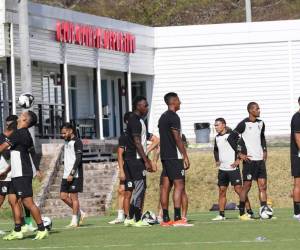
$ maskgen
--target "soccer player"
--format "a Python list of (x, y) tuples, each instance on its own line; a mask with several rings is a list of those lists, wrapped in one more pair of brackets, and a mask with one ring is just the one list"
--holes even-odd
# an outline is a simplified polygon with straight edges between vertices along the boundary
[(2, 239), (7, 240), (23, 239), (23, 234), (21, 231), (22, 222), (21, 221), (21, 209), (19, 205), (18, 199), (20, 199), (25, 207), (29, 209), (37, 225), (38, 229), (35, 239), (36, 240), (44, 239), (49, 235), (43, 224), (40, 212), (33, 200), (32, 181), (34, 169), (33, 170), (32, 161), (29, 151), (34, 146), (33, 141), (28, 129), (36, 124), (37, 120), (37, 117), (33, 111), (23, 111), (19, 117), (17, 123), (17, 129), (10, 137), (6, 138), (6, 141), (0, 145), (0, 153), (10, 148), (11, 158), (11, 184), (9, 192), (9, 200), (13, 210), (15, 225), (15, 227), (13, 231)]
[(71, 228), (75, 228), (81, 225), (86, 214), (80, 209), (80, 205), (78, 197), (78, 193), (83, 192), (83, 171), (82, 162), (83, 146), (82, 142), (76, 135), (76, 129), (69, 123), (64, 123), (61, 129), (62, 136), (65, 141), (64, 146), (64, 171), (62, 180), (61, 184), (60, 195), (61, 200), (67, 204), (72, 210), (72, 216), (71, 223), (66, 227)]
[[(242, 181), (239, 167), (240, 161), (237, 156), (237, 148), (238, 136), (229, 137), (230, 133), (234, 133), (226, 126), (226, 122), (224, 118), (217, 118), (214, 125), (215, 129), (218, 134), (215, 138), (214, 149), (214, 156), (216, 164), (219, 169), (218, 174), (219, 198), (219, 214), (212, 220), (217, 221), (225, 220), (226, 193), (229, 183), (233, 186), (236, 193), (240, 195), (242, 188)], [(246, 204), (247, 212), (250, 216), (254, 216), (249, 202), (246, 198)]]
[[(161, 205), (163, 210), (163, 219), (162, 226), (168, 226), (172, 225), (177, 226), (188, 224), (181, 217), (182, 195), (185, 189), (185, 170), (189, 169), (190, 165), (189, 159), (182, 139), (181, 130), (181, 124), (179, 116), (176, 113), (180, 108), (181, 103), (177, 94), (171, 91), (164, 96), (164, 100), (168, 107), (168, 110), (161, 115), (158, 125), (160, 137), (160, 155), (163, 168), (162, 173)], [(174, 222), (171, 222), (168, 210), (169, 194), (171, 183), (174, 185), (173, 199), (174, 205)]]
[[(294, 179), (294, 186), (292, 195), (293, 199), (294, 207), (294, 218), (300, 220), (300, 110), (299, 109), (293, 116), (291, 120), (291, 135), (290, 139), (291, 169), (291, 173)], [(300, 96), (298, 99), (298, 103), (300, 106)]]
[(234, 130), (235, 134), (240, 136), (240, 139), (238, 143), (239, 158), (243, 161), (243, 186), (242, 190), (240, 194), (240, 202), (239, 206), (240, 214), (239, 218), (242, 220), (252, 220), (245, 212), (245, 205), (253, 180), (257, 181), (259, 191), (259, 195), (260, 203), (261, 207), (267, 207), (267, 175), (266, 168), (267, 152), (267, 148), (265, 136), (265, 125), (263, 121), (259, 119), (260, 115), (260, 109), (259, 105), (255, 102), (250, 102), (247, 106), (247, 110), (249, 114), (249, 117), (240, 122)]
[[(124, 156), (128, 142), (128, 137), (127, 130), (126, 128), (120, 137), (119, 136), (119, 141), (118, 145), (117, 154), (119, 170), (119, 178), (120, 180), (118, 190), (118, 215), (116, 219), (112, 221), (109, 222), (109, 224), (118, 224), (123, 223), (125, 219), (124, 212), (124, 207), (123, 203), (124, 203), (125, 183), (125, 175), (123, 165), (124, 167)], [(124, 122), (127, 126), (129, 117), (132, 113), (133, 112), (128, 112), (124, 114)]]
[[(149, 133), (143, 119), (148, 114), (148, 103), (145, 97), (137, 96), (133, 103), (133, 114), (129, 117), (127, 126), (128, 140), (125, 156), (124, 170), (125, 174), (125, 189), (124, 206), (125, 218), (124, 225), (127, 226), (146, 227), (151, 226), (146, 222), (141, 220), (143, 204), (144, 202), (146, 187), (146, 171), (152, 172), (152, 165), (146, 154), (147, 146), (147, 140), (152, 140), (153, 135)], [(132, 203), (130, 204), (131, 196), (132, 198)]]

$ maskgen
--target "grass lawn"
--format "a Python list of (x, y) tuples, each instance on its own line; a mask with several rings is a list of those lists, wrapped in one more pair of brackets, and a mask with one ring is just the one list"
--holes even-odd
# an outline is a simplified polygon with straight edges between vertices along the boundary
[[(106, 222), (114, 217), (108, 217), (88, 218), (83, 227), (76, 229), (64, 229), (64, 227), (69, 221), (65, 219), (54, 220), (53, 225), (53, 229), (49, 238), (41, 241), (31, 241), (33, 235), (29, 234), (23, 240), (8, 242), (1, 240), (0, 249), (109, 249), (179, 249), (232, 249), (282, 249), (297, 249), (300, 242), (299, 232), (300, 226), (300, 222), (296, 221), (291, 218), (292, 211), (289, 209), (276, 209), (275, 214), (278, 218), (273, 220), (263, 221), (257, 220), (246, 222), (239, 221), (237, 218), (237, 212), (234, 211), (227, 214), (229, 220), (222, 222), (212, 222), (210, 219), (216, 214), (207, 212), (190, 214), (189, 218), (195, 227), (177, 228), (164, 228), (157, 225), (150, 228), (128, 228), (121, 225), (110, 225)], [(1, 229), (7, 230), (11, 228), (11, 222), (2, 220), (0, 224)], [(260, 236), (264, 236), (267, 240), (261, 241), (255, 239)]]

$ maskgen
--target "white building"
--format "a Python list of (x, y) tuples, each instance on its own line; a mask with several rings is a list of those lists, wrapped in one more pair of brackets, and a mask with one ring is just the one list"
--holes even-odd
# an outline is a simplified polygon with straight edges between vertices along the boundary
[[(94, 138), (118, 137), (123, 127), (121, 116), (131, 107), (131, 100), (137, 95), (146, 95), (150, 103), (149, 126), (150, 131), (157, 132), (157, 120), (166, 107), (163, 101), (164, 94), (170, 91), (177, 92), (182, 100), (182, 108), (180, 112), (184, 132), (188, 138), (195, 139), (194, 122), (208, 122), (212, 124), (217, 117), (224, 117), (232, 128), (247, 115), (246, 106), (249, 101), (256, 101), (261, 105), (262, 117), (266, 123), (266, 135), (289, 135), (289, 124), (291, 116), (297, 109), (297, 100), (300, 93), (300, 20), (288, 21), (166, 27), (150, 27), (38, 4), (29, 4), (30, 50), (32, 65), (33, 93), (36, 99), (34, 108), (39, 115), (39, 124), (36, 135), (42, 138), (58, 137), (58, 126), (65, 120), (72, 120), (79, 126), (83, 136)], [(20, 60), (19, 56), (20, 46), (18, 26), (17, 0), (1, 0), (0, 5), (0, 59), (1, 107), (0, 120), (15, 109), (11, 101), (13, 95), (20, 95)], [(67, 22), (67, 28), (59, 25)], [(69, 107), (69, 112), (62, 111)]]

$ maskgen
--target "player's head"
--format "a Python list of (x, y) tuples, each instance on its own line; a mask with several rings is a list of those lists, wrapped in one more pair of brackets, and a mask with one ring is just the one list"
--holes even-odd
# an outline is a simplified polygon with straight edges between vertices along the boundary
[(32, 111), (29, 110), (27, 111), (22, 112), (18, 118), (18, 128), (29, 128), (35, 125), (36, 125), (37, 121), (37, 117), (35, 113)]
[(123, 119), (125, 124), (128, 124), (129, 117), (131, 116), (133, 112), (126, 112), (124, 115)]
[(247, 109), (248, 113), (253, 116), (255, 117), (259, 117), (260, 115), (260, 109), (259, 105), (255, 102), (250, 102), (249, 104), (248, 102)]
[(172, 92), (167, 93), (164, 97), (164, 99), (165, 103), (169, 106), (167, 107), (171, 107), (175, 108), (176, 111), (180, 109), (180, 105), (181, 103), (179, 98), (177, 94), (178, 93)]
[(14, 115), (9, 115), (5, 120), (5, 130), (4, 132), (6, 136), (10, 136), (13, 132), (14, 131), (17, 129), (17, 124), (18, 116)]
[(147, 115), (148, 111), (148, 105), (149, 107), (147, 100), (144, 96), (138, 96), (134, 99), (133, 104), (133, 110), (136, 111), (137, 111), (143, 116)]
[(214, 126), (217, 133), (219, 133), (223, 132), (226, 128), (226, 122), (224, 118), (217, 118), (215, 121)]
[(64, 140), (69, 140), (76, 135), (76, 130), (74, 126), (70, 123), (67, 122), (65, 123), (61, 126), (61, 135)]

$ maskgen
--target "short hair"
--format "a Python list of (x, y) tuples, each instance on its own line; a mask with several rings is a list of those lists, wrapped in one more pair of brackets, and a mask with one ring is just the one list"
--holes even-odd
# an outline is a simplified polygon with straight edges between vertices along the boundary
[(249, 104), (248, 102), (247, 109), (248, 113), (249, 112), (251, 108), (255, 105), (259, 105), (255, 102), (250, 102)]
[(146, 97), (142, 96), (136, 96), (133, 102), (133, 109), (135, 110), (140, 102), (144, 100), (146, 101), (147, 100)]
[(171, 99), (175, 97), (178, 97), (177, 93), (173, 92), (170, 92), (166, 94), (165, 93), (164, 100), (167, 105), (169, 105)]
[(67, 122), (63, 123), (63, 125), (61, 127), (61, 129), (71, 129), (73, 134), (77, 133), (76, 132), (76, 130), (74, 126), (69, 122)]
[(224, 118), (220, 117), (221, 118), (218, 118), (214, 121), (216, 122), (220, 122), (226, 125), (226, 122)]
[(29, 128), (37, 124), (37, 115), (32, 111), (31, 110), (27, 111), (27, 112), (29, 119), (28, 124), (28, 128)]
[(129, 119), (129, 117), (134, 113), (132, 112), (126, 112), (124, 115), (123, 119), (125, 124), (126, 123), (127, 123)]
[(6, 122), (10, 122), (17, 121), (18, 120), (18, 116), (16, 115), (9, 115), (5, 120)]

